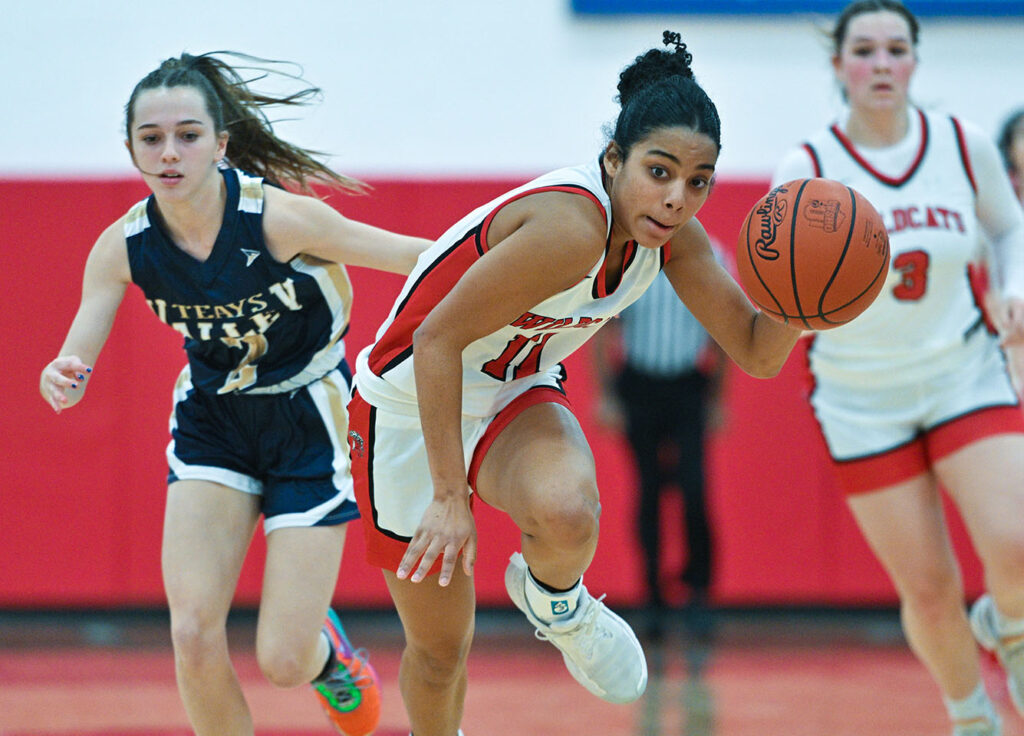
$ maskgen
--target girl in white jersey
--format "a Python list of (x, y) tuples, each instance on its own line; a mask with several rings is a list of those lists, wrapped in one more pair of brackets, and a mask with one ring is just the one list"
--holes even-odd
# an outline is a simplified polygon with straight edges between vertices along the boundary
[[(514, 554), (506, 572), (507, 592), (543, 637), (559, 648), (570, 672), (591, 692), (611, 702), (631, 702), (644, 692), (647, 676), (643, 652), (628, 625), (587, 592), (581, 580), (596, 550), (600, 509), (593, 457), (561, 386), (561, 360), (644, 291), (661, 269), (694, 315), (742, 368), (759, 377), (777, 374), (800, 334), (756, 312), (713, 254), (706, 234), (694, 216), (708, 197), (720, 147), (720, 124), (715, 106), (693, 78), (689, 55), (675, 34), (665, 33), (675, 51), (650, 50), (621, 73), (618, 89), (622, 108), (610, 143), (595, 162), (550, 173), (479, 208), (455, 225), (421, 258), (373, 345), (360, 353), (350, 414), (353, 472), (371, 562), (381, 566), (405, 630), (406, 644), (399, 677), (414, 736), (456, 736), (467, 685), (466, 663), (473, 631), (474, 597), (472, 573), (478, 546), (471, 507), (472, 494), (508, 514), (521, 531), (522, 554)], [(439, 570), (436, 584), (426, 578)]]
[[(861, 0), (845, 7), (832, 33), (834, 70), (849, 106), (844, 118), (790, 153), (776, 172), (773, 184), (813, 175), (836, 179), (864, 193), (884, 217), (890, 236), (893, 267), (880, 297), (854, 323), (813, 336), (808, 358), (814, 381), (811, 401), (857, 524), (896, 585), (907, 641), (941, 687), (957, 736), (1000, 734), (1000, 720), (981, 682), (978, 651), (971, 632), (1004, 661), (1015, 705), (1024, 709), (1024, 526), (1019, 521), (1024, 502), (1024, 418), (999, 346), (1024, 343), (1024, 222), (994, 145), (975, 128), (952, 117), (919, 110), (908, 103), (909, 84), (917, 64), (918, 20), (897, 0)], [(939, 486), (946, 488), (960, 511), (984, 567), (988, 593), (977, 602), (968, 621), (962, 584), (943, 514)], [(992, 317), (1001, 335), (988, 332), (968, 281), (967, 266), (976, 254), (981, 233), (992, 241), (1002, 288)]]
[(280, 688), (310, 684), (335, 728), (347, 736), (365, 736), (375, 730), (380, 712), (378, 679), (362, 653), (352, 649), (330, 604), (336, 585), (347, 524), (356, 514), (345, 439), (347, 382), (342, 338), (351, 305), (351, 292), (342, 262), (407, 274), (428, 241), (399, 235), (348, 220), (318, 198), (285, 191), (279, 183), (306, 190), (315, 179), (347, 190), (360, 187), (275, 135), (260, 108), (275, 103), (298, 104), (319, 91), (312, 87), (282, 99), (250, 90), (235, 69), (215, 55), (184, 55), (164, 62), (135, 86), (126, 108), (127, 149), (153, 194), (106, 229), (94, 246), (86, 263), (81, 304), (60, 353), (42, 372), (39, 389), (57, 413), (79, 402), (129, 283), (140, 286), (157, 316), (184, 335), (189, 362), (175, 389), (162, 559), (179, 691), (195, 734), (253, 734), (252, 718), (228, 653), (226, 621), (243, 561), (262, 515), (267, 549), (256, 639), (257, 660), (268, 679)]

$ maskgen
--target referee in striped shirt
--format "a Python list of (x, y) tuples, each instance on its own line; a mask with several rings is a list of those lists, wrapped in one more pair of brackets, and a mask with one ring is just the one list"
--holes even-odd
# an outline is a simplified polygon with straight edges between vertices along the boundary
[(713, 543), (706, 510), (704, 460), (706, 421), (713, 411), (717, 416), (717, 401), (725, 360), (721, 351), (682, 303), (665, 275), (661, 273), (643, 296), (600, 330), (593, 354), (602, 391), (598, 420), (607, 426), (624, 430), (634, 456), (640, 480), (640, 494), (637, 532), (644, 555), (648, 603), (654, 616), (650, 634), (660, 636), (660, 618), (669, 603), (662, 586), (659, 508), (663, 491), (675, 484), (683, 494), (686, 560), (680, 578), (688, 594), (686, 611), (697, 615), (690, 621), (707, 621), (706, 599), (712, 573)]

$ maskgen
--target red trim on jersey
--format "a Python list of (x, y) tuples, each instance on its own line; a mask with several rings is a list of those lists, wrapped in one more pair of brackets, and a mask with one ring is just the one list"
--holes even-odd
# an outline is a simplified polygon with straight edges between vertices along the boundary
[(576, 185), (559, 185), (530, 189), (499, 203), (483, 220), (480, 226), (473, 229), (422, 273), (397, 310), (392, 322), (374, 345), (368, 358), (368, 366), (374, 374), (380, 376), (395, 365), (411, 356), (413, 333), (431, 311), (452, 289), (465, 272), (488, 250), (487, 239), (488, 228), (496, 215), (504, 206), (523, 197), (540, 192), (557, 191), (585, 196), (595, 203), (607, 223), (607, 213), (601, 201), (589, 190)]
[(556, 191), (580, 195), (590, 199), (598, 206), (607, 226), (608, 220), (608, 215), (601, 201), (593, 193), (579, 185), (555, 185), (529, 189), (505, 200), (498, 204), (483, 220), (481, 226), (481, 245), (484, 251), (489, 250), (487, 238), (491, 222), (501, 209), (507, 205), (524, 197), (539, 193)]
[(970, 160), (962, 127), (958, 119), (950, 115), (950, 119), (954, 128), (958, 147), (962, 163), (973, 191), (977, 195), (977, 186)]
[(497, 414), (485, 431), (474, 451), (468, 473), (468, 484), (475, 490), (478, 473), (484, 458), (498, 436), (510, 423), (529, 407), (547, 402), (560, 404), (572, 411), (572, 406), (565, 393), (551, 386), (539, 386), (528, 390), (516, 398)]
[[(870, 457), (832, 463), (841, 486), (848, 496), (875, 491), (906, 481), (925, 472), (938, 461), (976, 441), (999, 434), (1024, 434), (1024, 413), (1019, 406), (988, 407), (951, 419), (904, 445)], [(885, 485), (879, 485), (881, 478)]]
[(919, 108), (917, 112), (919, 116), (921, 127), (921, 141), (916, 157), (904, 174), (897, 178), (890, 177), (878, 171), (865, 159), (859, 153), (855, 145), (840, 129), (837, 124), (832, 125), (830, 130), (840, 144), (855, 161), (872, 176), (888, 186), (899, 187), (906, 183), (916, 172), (925, 154), (929, 139), (929, 130), (926, 116)]
[(478, 235), (480, 230), (476, 228), (437, 260), (421, 274), (416, 284), (412, 286), (384, 334), (376, 342), (368, 358), (368, 366), (373, 373), (379, 376), (411, 354), (413, 333), (436, 305), (448, 294), (468, 268), (481, 257)]
[(994, 336), (999, 333), (986, 306), (987, 296), (991, 290), (990, 272), (987, 263), (977, 261), (967, 263), (967, 279), (974, 303), (981, 313), (987, 331)]
[[(623, 279), (627, 269), (635, 257), (638, 246), (637, 242), (630, 240), (625, 245), (625, 250), (619, 274), (614, 287), (609, 291), (607, 288), (607, 256), (602, 262), (598, 272), (594, 279), (594, 285), (592, 291), (593, 298), (604, 298), (613, 293), (617, 290)], [(606, 257), (607, 255), (607, 245), (606, 247)]]
[(820, 161), (816, 151), (811, 144), (805, 142), (801, 145), (807, 153), (811, 160), (813, 169), (814, 177), (819, 178), (823, 177)]

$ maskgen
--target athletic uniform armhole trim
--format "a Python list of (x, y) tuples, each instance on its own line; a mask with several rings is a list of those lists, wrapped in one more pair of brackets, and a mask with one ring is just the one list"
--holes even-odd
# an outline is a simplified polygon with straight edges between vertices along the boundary
[(958, 119), (951, 115), (949, 118), (953, 126), (962, 165), (973, 191), (977, 196), (977, 186), (970, 160), (963, 129)]
[(816, 178), (822, 178), (823, 174), (820, 159), (816, 150), (810, 143), (806, 142), (802, 144), (802, 146), (811, 160), (814, 176)]
[(488, 239), (489, 227), (495, 216), (507, 205), (524, 197), (539, 193), (555, 191), (581, 195), (590, 199), (597, 205), (607, 226), (608, 216), (604, 206), (595, 194), (584, 187), (577, 185), (554, 185), (540, 187), (522, 192), (499, 203), (485, 218), (480, 226), (479, 245), (481, 254), (489, 250)]

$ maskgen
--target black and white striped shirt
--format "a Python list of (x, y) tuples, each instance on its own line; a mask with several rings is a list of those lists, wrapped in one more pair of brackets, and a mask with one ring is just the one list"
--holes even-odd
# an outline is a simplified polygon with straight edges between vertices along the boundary
[(647, 375), (664, 378), (671, 377), (694, 370), (709, 338), (704, 328), (683, 304), (665, 275), (661, 272), (641, 298), (624, 310), (620, 316), (626, 364), (631, 368)]

